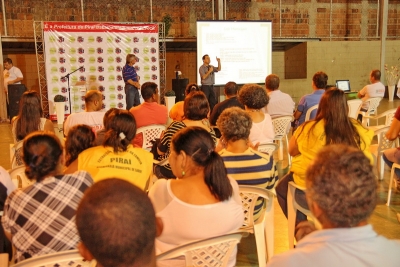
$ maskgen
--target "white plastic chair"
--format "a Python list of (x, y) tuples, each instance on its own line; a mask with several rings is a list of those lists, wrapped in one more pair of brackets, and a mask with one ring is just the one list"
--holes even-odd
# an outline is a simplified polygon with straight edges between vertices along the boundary
[(12, 266), (15, 267), (51, 267), (55, 266), (62, 267), (93, 267), (97, 265), (95, 261), (88, 262), (90, 261), (84, 261), (82, 257), (77, 250), (68, 250), (65, 251), (49, 254), (39, 256), (24, 260)]
[(349, 110), (348, 115), (351, 118), (353, 118), (357, 120), (358, 115), (360, 111), (362, 104), (362, 100), (360, 99), (351, 99), (353, 100), (348, 100), (347, 102)]
[(378, 137), (378, 144), (376, 144), (370, 145), (370, 151), (374, 157), (375, 161), (374, 162), (376, 166), (379, 180), (383, 180), (384, 174), (384, 164), (382, 156), (384, 150), (391, 148), (393, 148), (395, 144), (395, 140), (391, 141), (387, 139), (385, 135), (388, 130), (389, 130), (390, 126), (386, 126), (384, 127), (379, 129), (375, 131), (375, 135), (379, 136)]
[(258, 147), (258, 151), (264, 153), (268, 154), (268, 155), (272, 156), (274, 152), (277, 149), (278, 145), (274, 143), (267, 143), (263, 144), (260, 144)]
[(313, 106), (312, 106), (307, 110), (305, 118), (305, 121), (310, 121), (308, 120), (312, 119), (316, 116), (313, 116), (313, 118), (311, 118), (311, 113), (315, 110), (317, 110), (319, 105), (318, 104)]
[[(293, 120), (293, 116), (289, 115), (287, 116), (279, 116), (272, 119), (272, 121), (274, 128), (275, 135), (274, 140), (278, 142), (279, 148), (279, 160), (282, 161), (283, 159), (283, 140), (285, 137), (287, 150), (288, 152), (288, 139), (287, 135), (289, 130), (290, 130), (290, 125)], [(288, 161), (289, 167), (291, 164), (291, 157), (289, 153), (288, 154)]]
[(393, 164), (391, 169), (391, 173), (389, 182), (388, 191), (388, 195), (386, 205), (389, 206), (390, 206), (391, 197), (392, 189), (393, 185), (395, 180), (394, 180), (396, 176), (395, 173), (395, 169), (400, 169), (400, 164), (394, 163)]
[(171, 250), (165, 252), (157, 256), (157, 261), (172, 259), (183, 256), (185, 257), (186, 266), (202, 266), (206, 267), (217, 266), (227, 266), (230, 257), (236, 246), (240, 241), (242, 237), (242, 233), (230, 233), (232, 234), (221, 235), (223, 236), (214, 237), (185, 244)]
[[(386, 126), (390, 126), (391, 124), (397, 109), (398, 108), (394, 108), (386, 111), (378, 115), (374, 116), (365, 116), (366, 119), (375, 120), (376, 120), (376, 125), (374, 126), (369, 126), (368, 128), (374, 131), (375, 131)], [(378, 125), (379, 122), (377, 121), (381, 118), (385, 118), (385, 123), (380, 125)]]
[(162, 133), (166, 128), (166, 126), (164, 125), (159, 124), (155, 124), (153, 125), (152, 125), (141, 127), (137, 129), (137, 135), (141, 133), (143, 135), (143, 139), (142, 148), (147, 150), (150, 151), (152, 146), (153, 145), (151, 141), (153, 141), (157, 138), (161, 138), (160, 137)]
[(360, 111), (359, 114), (363, 115), (362, 124), (366, 127), (370, 126), (369, 125), (369, 117), (371, 114), (375, 114), (376, 111), (382, 98), (380, 97), (373, 97), (375, 98), (370, 98), (365, 101), (365, 103), (368, 103), (368, 107), (367, 111)]
[[(274, 209), (273, 202), (274, 194), (271, 192), (265, 189), (252, 186), (239, 185), (239, 189), (242, 200), (245, 218), (243, 227), (240, 228), (241, 231), (245, 231), (250, 233), (254, 233), (257, 247), (258, 263), (259, 266), (266, 266), (266, 261), (272, 257), (274, 252)], [(258, 198), (264, 198), (264, 208), (260, 212), (260, 217), (254, 222), (254, 211)]]
[(22, 153), (23, 139), (15, 144), (10, 144), (10, 159), (11, 167), (12, 169), (24, 165), (24, 163), (22, 159)]
[(35, 183), (35, 180), (30, 180), (25, 174), (25, 166), (22, 166), (9, 170), (8, 171), (12, 180), (16, 187), (20, 189), (28, 186)]
[(294, 237), (295, 231), (296, 217), (297, 211), (299, 211), (306, 215), (308, 217), (312, 218), (312, 219), (316, 225), (317, 228), (321, 228), (320, 227), (319, 223), (312, 214), (310, 210), (304, 208), (297, 203), (295, 199), (295, 190), (297, 189), (302, 191), (305, 192), (306, 190), (305, 188), (298, 185), (291, 181), (288, 185), (287, 203), (288, 221), (288, 229), (289, 249), (295, 248), (294, 247)]

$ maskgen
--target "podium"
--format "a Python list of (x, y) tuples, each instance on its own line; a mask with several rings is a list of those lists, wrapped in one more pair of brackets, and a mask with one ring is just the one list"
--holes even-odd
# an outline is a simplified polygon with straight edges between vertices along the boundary
[(175, 102), (183, 101), (185, 97), (185, 89), (189, 82), (189, 79), (185, 78), (183, 79), (172, 79), (172, 89), (175, 93), (176, 97)]

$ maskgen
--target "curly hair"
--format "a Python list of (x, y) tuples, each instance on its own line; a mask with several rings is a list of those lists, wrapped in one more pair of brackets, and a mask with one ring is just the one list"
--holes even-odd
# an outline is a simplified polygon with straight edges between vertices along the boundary
[(191, 83), (187, 85), (185, 89), (185, 96), (186, 96), (192, 92), (197, 91), (201, 91), (201, 90), (198, 86), (198, 85), (194, 83)]
[(254, 109), (260, 109), (266, 106), (269, 102), (269, 98), (266, 89), (256, 84), (245, 84), (239, 91), (238, 99), (240, 103), (241, 103), (249, 108)]
[(55, 134), (51, 132), (42, 131), (38, 131), (28, 135), (23, 142), (23, 160), (26, 166), (25, 173), (28, 178), (32, 180), (36, 180), (38, 182), (42, 181), (44, 178), (56, 170), (60, 157), (63, 153), (63, 149), (61, 144), (58, 138)]
[(230, 141), (234, 142), (243, 139), (248, 140), (250, 132), (252, 125), (252, 120), (249, 114), (245, 112), (245, 111), (238, 107), (232, 107), (224, 110), (219, 117), (216, 123), (225, 141)]
[(370, 161), (360, 149), (343, 145), (336, 144), (327, 146), (320, 150), (314, 161), (308, 168), (306, 174), (306, 178), (307, 196), (319, 206), (324, 212), (327, 219), (336, 227), (353, 227), (368, 219), (375, 207), (377, 202), (377, 186)]
[(66, 161), (65, 165), (68, 166), (77, 159), (79, 154), (83, 151), (90, 147), (94, 146), (95, 135), (91, 127), (83, 124), (78, 124), (80, 125), (76, 125), (70, 129), (66, 138), (65, 144), (66, 156)]

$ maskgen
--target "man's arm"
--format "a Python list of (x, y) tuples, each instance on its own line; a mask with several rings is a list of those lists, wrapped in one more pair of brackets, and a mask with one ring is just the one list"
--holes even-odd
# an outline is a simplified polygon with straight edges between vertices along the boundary
[(294, 116), (294, 119), (297, 120), (299, 119), (302, 113), (301, 111), (296, 110), (293, 116)]
[(200, 73), (201, 79), (203, 80), (207, 78), (213, 70), (213, 68), (210, 64), (208, 72), (206, 72), (205, 73), (204, 68), (205, 67), (201, 66), (199, 71)]
[(23, 80), (23, 77), (18, 77), (14, 80), (10, 81), (9, 80), (7, 84), (14, 84), (19, 82)]
[(138, 82), (136, 82), (131, 79), (130, 79), (126, 81), (128, 82), (126, 83), (128, 83), (134, 86), (139, 89), (140, 89), (140, 83), (138, 78)]
[(217, 71), (220, 71), (221, 69), (221, 65), (220, 58), (216, 57), (217, 63), (218, 61), (218, 66)]
[(363, 98), (365, 96), (366, 92), (366, 87), (363, 88), (363, 89), (358, 92), (357, 97), (359, 98)]

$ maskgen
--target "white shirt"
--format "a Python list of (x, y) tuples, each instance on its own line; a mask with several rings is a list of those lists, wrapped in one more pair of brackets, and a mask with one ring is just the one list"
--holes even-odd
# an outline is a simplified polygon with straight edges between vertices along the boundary
[[(156, 255), (183, 244), (212, 237), (230, 233), (238, 230), (243, 225), (244, 216), (239, 189), (237, 182), (231, 178), (229, 178), (233, 191), (232, 197), (228, 200), (212, 204), (202, 205), (195, 205), (184, 202), (175, 196), (172, 191), (170, 185), (171, 180), (160, 179), (150, 188), (149, 195), (155, 209), (156, 216), (161, 218), (163, 222), (163, 231), (161, 235), (156, 238)], [(157, 266), (180, 266), (180, 261), (163, 261), (157, 263)], [(228, 264), (229, 267), (235, 266), (236, 252), (234, 252), (233, 256)]]
[(76, 125), (80, 124), (84, 124), (89, 126), (92, 127), (95, 132), (103, 128), (103, 120), (105, 112), (101, 111), (96, 111), (92, 112), (85, 112), (73, 113), (67, 117), (67, 118), (64, 125), (64, 135), (67, 136), (70, 128), (71, 128)]
[(303, 238), (296, 246), (296, 248), (284, 253), (273, 256), (267, 267), (289, 266), (294, 267), (311, 267), (315, 266), (334, 267), (376, 267), (380, 266), (391, 267), (396, 267), (400, 266), (400, 240), (391, 240), (379, 235), (372, 229), (372, 225), (368, 225), (360, 227), (318, 230)]
[[(362, 99), (363, 102), (364, 102), (369, 99), (369, 98), (376, 97), (382, 97), (383, 99), (385, 92), (385, 86), (380, 82), (375, 82), (377, 83), (370, 84), (365, 86), (359, 93), (364, 96)], [(363, 103), (363, 104), (362, 108), (364, 109), (368, 109), (368, 105), (367, 103)]]
[[(23, 78), (23, 75), (20, 69), (14, 66), (9, 69), (10, 70), (4, 69), (3, 73), (4, 79), (4, 85), (7, 90), (8, 87), (8, 81), (12, 81), (18, 78)], [(18, 82), (14, 84), (21, 84), (21, 82)]]
[(273, 118), (278, 116), (289, 115), (293, 115), (295, 103), (294, 102), (290, 95), (282, 92), (283, 91), (277, 90), (273, 90), (275, 91), (268, 92), (269, 100), (269, 101), (268, 105), (264, 108), (263, 109), (264, 113), (268, 113)]
[(254, 146), (258, 143), (263, 144), (268, 143), (272, 143), (275, 136), (274, 128), (272, 122), (271, 116), (268, 114), (264, 114), (265, 117), (263, 121), (261, 122), (256, 123), (252, 122), (252, 127), (250, 131), (249, 140)]

